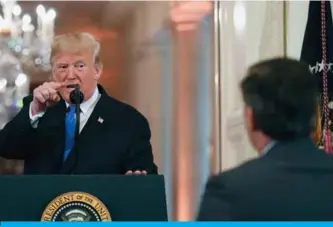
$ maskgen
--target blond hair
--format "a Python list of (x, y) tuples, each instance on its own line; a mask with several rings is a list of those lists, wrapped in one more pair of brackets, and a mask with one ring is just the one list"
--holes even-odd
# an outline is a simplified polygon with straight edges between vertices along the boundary
[(62, 52), (72, 52), (77, 53), (86, 50), (88, 50), (92, 51), (95, 63), (100, 65), (100, 44), (98, 40), (92, 35), (89, 33), (83, 32), (79, 32), (81, 33), (69, 33), (60, 35), (55, 37), (51, 46), (51, 50), (50, 59), (52, 63), (54, 57), (58, 54)]

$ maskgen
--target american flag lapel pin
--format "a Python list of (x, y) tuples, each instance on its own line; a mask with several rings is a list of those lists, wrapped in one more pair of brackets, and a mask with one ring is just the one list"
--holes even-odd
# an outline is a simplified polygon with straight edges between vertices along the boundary
[(104, 121), (104, 119), (100, 117), (99, 117), (97, 121), (102, 124)]

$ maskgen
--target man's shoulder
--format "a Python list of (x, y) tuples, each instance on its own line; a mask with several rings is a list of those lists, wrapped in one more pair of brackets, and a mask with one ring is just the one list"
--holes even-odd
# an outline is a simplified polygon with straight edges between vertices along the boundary
[(139, 121), (148, 122), (146, 117), (137, 109), (133, 106), (129, 104), (119, 100), (111, 96), (107, 95), (103, 95), (103, 101), (105, 105), (105, 107), (109, 106), (111, 108), (107, 108), (111, 111), (115, 113), (120, 117), (124, 119), (135, 121)]
[(242, 187), (243, 184), (250, 185), (252, 181), (253, 182), (262, 177), (262, 174), (264, 174), (263, 170), (266, 166), (261, 158), (254, 158), (247, 161), (246, 161), (238, 166), (224, 171), (220, 173), (214, 175), (210, 177), (209, 182), (216, 184), (225, 184), (229, 186), (227, 187)]

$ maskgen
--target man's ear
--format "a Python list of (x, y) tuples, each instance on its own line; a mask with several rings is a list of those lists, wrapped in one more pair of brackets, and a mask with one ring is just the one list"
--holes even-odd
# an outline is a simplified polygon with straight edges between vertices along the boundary
[(253, 110), (251, 107), (245, 107), (245, 118), (248, 128), (252, 131), (254, 131), (256, 129)]
[(100, 63), (96, 64), (95, 65), (95, 71), (94, 78), (95, 80), (99, 80), (101, 76), (103, 69), (103, 65)]

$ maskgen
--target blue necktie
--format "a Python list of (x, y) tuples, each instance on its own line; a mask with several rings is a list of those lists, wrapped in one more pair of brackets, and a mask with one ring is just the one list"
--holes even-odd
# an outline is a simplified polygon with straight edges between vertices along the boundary
[(65, 145), (65, 149), (63, 157), (63, 161), (66, 161), (67, 157), (69, 156), (70, 152), (74, 145), (75, 141), (76, 119), (75, 121), (75, 107), (74, 105), (70, 105), (69, 108), (69, 110), (67, 114), (65, 123), (66, 135)]

